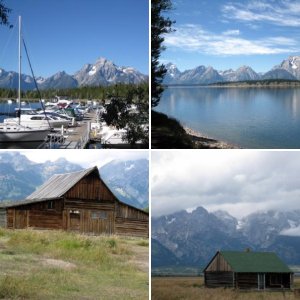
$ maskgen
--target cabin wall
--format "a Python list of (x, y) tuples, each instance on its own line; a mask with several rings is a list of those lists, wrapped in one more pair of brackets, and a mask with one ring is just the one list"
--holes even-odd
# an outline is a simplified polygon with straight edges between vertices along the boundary
[(210, 263), (208, 267), (206, 269), (207, 272), (230, 272), (233, 270), (223, 257), (219, 252)]
[(256, 273), (235, 273), (235, 287), (241, 289), (258, 289), (258, 274)]
[(224, 272), (220, 271), (216, 272), (210, 272), (206, 271), (205, 270), (204, 275), (205, 286), (210, 288), (225, 287), (233, 287), (234, 285), (234, 273), (232, 272)]
[(82, 179), (68, 191), (65, 195), (66, 198), (78, 199), (93, 200), (98, 200), (111, 202), (115, 202), (116, 200), (115, 196), (114, 196), (101, 180), (94, 174), (91, 174), (86, 177)]
[(6, 228), (7, 226), (7, 216), (6, 209), (4, 208), (2, 209), (0, 209), (0, 227)]

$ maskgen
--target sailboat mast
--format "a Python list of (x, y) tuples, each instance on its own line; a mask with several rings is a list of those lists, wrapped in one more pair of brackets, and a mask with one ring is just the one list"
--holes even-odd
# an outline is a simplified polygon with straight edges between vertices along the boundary
[(18, 90), (18, 94), (19, 110), (18, 114), (19, 116), (19, 125), (20, 123), (20, 117), (21, 101), (21, 16), (19, 16), (19, 77)]

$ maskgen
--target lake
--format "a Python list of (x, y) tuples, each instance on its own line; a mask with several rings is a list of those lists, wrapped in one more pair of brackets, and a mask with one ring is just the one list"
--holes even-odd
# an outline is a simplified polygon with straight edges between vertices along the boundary
[(155, 109), (179, 120), (181, 124), (210, 137), (221, 140), (246, 148), (300, 148), (300, 88), (234, 88), (200, 87), (168, 87), (163, 94), (160, 103)]

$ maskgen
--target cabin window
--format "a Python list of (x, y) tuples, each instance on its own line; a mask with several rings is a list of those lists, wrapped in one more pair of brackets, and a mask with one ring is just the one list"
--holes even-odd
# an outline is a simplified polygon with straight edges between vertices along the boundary
[(91, 213), (91, 219), (107, 219), (107, 213), (104, 211), (95, 211)]
[(48, 209), (54, 209), (54, 201), (49, 201), (48, 204)]

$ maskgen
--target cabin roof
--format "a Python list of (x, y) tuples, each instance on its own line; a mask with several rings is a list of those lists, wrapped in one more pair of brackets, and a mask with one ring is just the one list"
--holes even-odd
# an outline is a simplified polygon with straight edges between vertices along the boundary
[(271, 252), (254, 252), (248, 251), (250, 252), (224, 251), (220, 251), (220, 253), (232, 268), (234, 272), (247, 273), (255, 272), (256, 273), (290, 273), (292, 272), (287, 266), (275, 253)]

